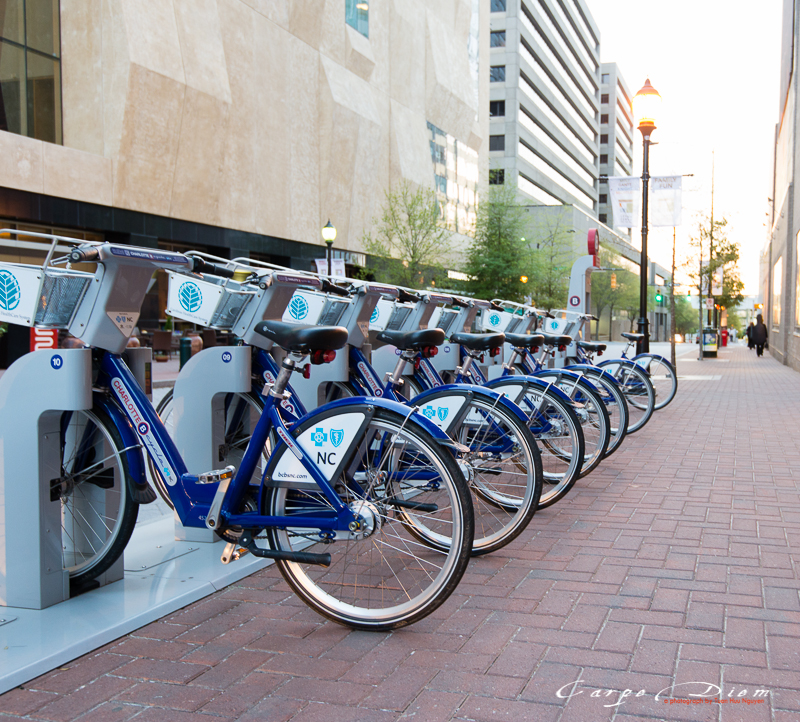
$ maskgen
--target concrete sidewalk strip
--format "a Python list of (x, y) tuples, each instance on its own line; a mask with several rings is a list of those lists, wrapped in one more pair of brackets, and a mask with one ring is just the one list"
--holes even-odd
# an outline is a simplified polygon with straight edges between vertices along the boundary
[(800, 712), (800, 495), (799, 375), (771, 359), (734, 344), (717, 359), (678, 358), (680, 385), (676, 399), (555, 505), (537, 513), (527, 531), (502, 551), (472, 561), (460, 587), (440, 609), (414, 626), (389, 634), (352, 631), (321, 619), (292, 594), (273, 566), (1, 696), (0, 719), (73, 720), (398, 720), (550, 720), (554, 722), (620, 720), (791, 720)]

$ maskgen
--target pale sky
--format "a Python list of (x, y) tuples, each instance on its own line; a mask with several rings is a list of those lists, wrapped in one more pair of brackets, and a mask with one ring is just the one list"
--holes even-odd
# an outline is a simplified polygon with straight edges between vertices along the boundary
[[(767, 234), (774, 132), (778, 117), (782, 0), (762, 0), (753, 6), (722, 0), (673, 0), (667, 4), (636, 0), (586, 0), (601, 35), (601, 62), (616, 62), (633, 95), (648, 77), (662, 96), (661, 120), (657, 120), (650, 155), (650, 175), (694, 174), (694, 178), (683, 178), (683, 223), (677, 230), (677, 266), (689, 255), (688, 237), (696, 232), (696, 213), (711, 211), (712, 151), (715, 163), (714, 216), (728, 219), (728, 238), (739, 243), (741, 252), (740, 271), (747, 295), (758, 293), (758, 262)], [(648, 244), (649, 256), (669, 269), (671, 259), (672, 229), (650, 229)], [(642, 137), (634, 129), (634, 175), (641, 175)], [(633, 229), (637, 244), (641, 230)]]

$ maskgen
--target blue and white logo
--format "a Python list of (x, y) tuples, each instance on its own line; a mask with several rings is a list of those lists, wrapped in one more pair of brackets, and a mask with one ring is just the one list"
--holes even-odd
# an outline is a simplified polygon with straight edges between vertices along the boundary
[(321, 427), (317, 427), (312, 435), (311, 434), (311, 439), (317, 447), (321, 447), (326, 440), (327, 442), (328, 436)]
[(222, 361), (225, 363), (229, 363), (232, 359), (232, 354), (227, 351), (222, 353)]
[(344, 436), (344, 430), (330, 429), (330, 440), (334, 447), (339, 447), (343, 440)]
[(501, 320), (499, 315), (495, 313), (494, 313), (489, 316), (489, 321), (492, 326), (498, 326)]
[(199, 286), (191, 281), (187, 281), (180, 286), (178, 292), (180, 305), (187, 312), (192, 313), (198, 310), (202, 304), (202, 294)]
[(444, 421), (447, 417), (449, 413), (449, 409), (445, 407), (439, 407), (438, 410), (438, 416), (441, 421)]
[(309, 308), (307, 301), (301, 296), (296, 295), (292, 297), (289, 306), (289, 313), (293, 319), (300, 321), (308, 316)]
[(63, 359), (60, 355), (56, 354), (51, 357), (50, 364), (53, 369), (58, 370), (63, 367)]
[(428, 419), (432, 419), (436, 414), (436, 410), (431, 406), (427, 406), (423, 408), (422, 412)]
[(6, 270), (0, 271), (0, 309), (7, 311), (11, 311), (19, 305), (21, 298), (21, 291), (19, 283), (14, 274)]
[(552, 330), (556, 330), (559, 328), (559, 324), (557, 320), (553, 320), (550, 322), (550, 326)]
[(148, 434), (149, 430), (149, 425), (145, 422), (140, 422), (137, 427), (138, 431), (141, 435), (145, 435)]
[(370, 323), (375, 323), (378, 319), (380, 315), (378, 308), (376, 307), (373, 311), (370, 318)]

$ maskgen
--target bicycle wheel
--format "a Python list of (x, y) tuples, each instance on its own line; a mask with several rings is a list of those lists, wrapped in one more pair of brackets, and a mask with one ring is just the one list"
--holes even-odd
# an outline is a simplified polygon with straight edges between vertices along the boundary
[[(515, 539), (527, 526), (537, 509), (543, 486), (541, 455), (533, 436), (523, 421), (493, 398), (484, 396), (472, 396), (459, 411), (463, 416), (456, 426), (446, 428), (449, 436), (469, 450), (458, 453), (458, 463), (472, 492), (475, 527), (472, 555), (477, 556), (496, 551)], [(422, 413), (430, 417), (438, 410), (437, 398), (452, 398), (453, 390), (444, 390), (440, 393), (426, 394), (420, 404)], [(423, 528), (410, 523), (409, 530), (425, 543), (438, 544)], [(412, 405), (419, 403), (414, 399)]]
[(625, 396), (629, 410), (629, 420), (627, 433), (631, 434), (641, 429), (651, 417), (655, 408), (655, 391), (646, 371), (632, 362), (620, 359), (607, 361), (600, 365), (601, 368), (611, 374), (618, 382)]
[(672, 364), (663, 357), (655, 354), (644, 354), (636, 357), (633, 361), (641, 366), (649, 373), (649, 377), (655, 391), (655, 410), (661, 409), (668, 405), (675, 397), (678, 386), (677, 376)]
[(79, 585), (102, 574), (119, 558), (130, 538), (137, 519), (139, 506), (131, 497), (127, 480), (129, 473), (124, 441), (103, 408), (95, 407), (91, 410), (67, 412), (62, 415), (61, 440), (60, 478), (51, 482), (51, 499), (57, 492), (61, 502), (61, 537), (64, 568), (68, 570), (71, 584)]
[(603, 400), (609, 416), (609, 422), (611, 435), (607, 449), (604, 456), (606, 458), (619, 449), (627, 433), (629, 418), (629, 410), (625, 396), (617, 383), (599, 369), (583, 368), (577, 371), (589, 378), (598, 390)]
[[(224, 438), (218, 448), (217, 457), (221, 468), (230, 464), (238, 468), (255, 426), (261, 415), (263, 403), (259, 394), (251, 392), (243, 394), (236, 393), (226, 394), (222, 407), (221, 423), (224, 429)], [(164, 501), (170, 508), (174, 508), (168, 489), (160, 473), (147, 454), (148, 477)], [(169, 434), (173, 435), (173, 391), (169, 390), (159, 404), (156, 411)], [(261, 461), (256, 467), (250, 484), (258, 486), (269, 456), (272, 441), (268, 440)]]
[[(266, 538), (273, 550), (330, 552), (331, 566), (327, 567), (280, 560), (275, 562), (287, 583), (302, 600), (328, 619), (359, 629), (388, 630), (408, 625), (425, 617), (441, 605), (455, 589), (467, 566), (474, 530), (469, 490), (454, 457), (414, 420), (392, 410), (378, 409), (369, 421), (355, 455), (333, 484), (342, 501), (361, 516), (365, 526), (357, 533), (343, 533), (320, 542), (320, 532), (288, 526), (267, 528)], [(262, 494), (261, 514), (295, 517), (325, 515), (334, 513), (320, 491), (266, 486)], [(419, 542), (408, 529), (411, 522), (424, 527), (448, 545), (440, 549)], [(315, 416), (292, 434), (298, 434), (325, 417)], [(335, 418), (336, 409), (327, 414)]]
[[(572, 487), (580, 475), (585, 455), (585, 443), (579, 419), (570, 404), (548, 389), (544, 390), (537, 386), (532, 386), (522, 378), (508, 377), (502, 379), (502, 388), (519, 384), (526, 388), (516, 402), (528, 417), (528, 425), (535, 439), (540, 443), (544, 485), (537, 508), (541, 509), (551, 505), (563, 497)], [(501, 388), (499, 381), (497, 387)]]
[(609, 444), (611, 435), (609, 415), (601, 396), (592, 383), (571, 373), (567, 375), (558, 371), (535, 374), (537, 378), (551, 381), (571, 399), (576, 416), (580, 423), (584, 438), (584, 458), (579, 478), (585, 476), (597, 467), (604, 457)]

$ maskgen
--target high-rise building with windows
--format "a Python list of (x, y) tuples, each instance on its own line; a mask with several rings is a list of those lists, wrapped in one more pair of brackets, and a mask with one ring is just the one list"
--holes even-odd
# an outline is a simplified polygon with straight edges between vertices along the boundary
[(597, 214), (599, 169), (600, 34), (584, 0), (491, 0), (489, 115), (490, 183), (514, 182), (532, 205), (574, 204), (590, 214)]
[(613, 219), (607, 185), (603, 178), (609, 176), (631, 176), (633, 171), (633, 143), (634, 131), (631, 107), (632, 95), (616, 63), (602, 63), (600, 70), (600, 114), (599, 161), (600, 179), (598, 205), (598, 217), (601, 222), (613, 225)]

